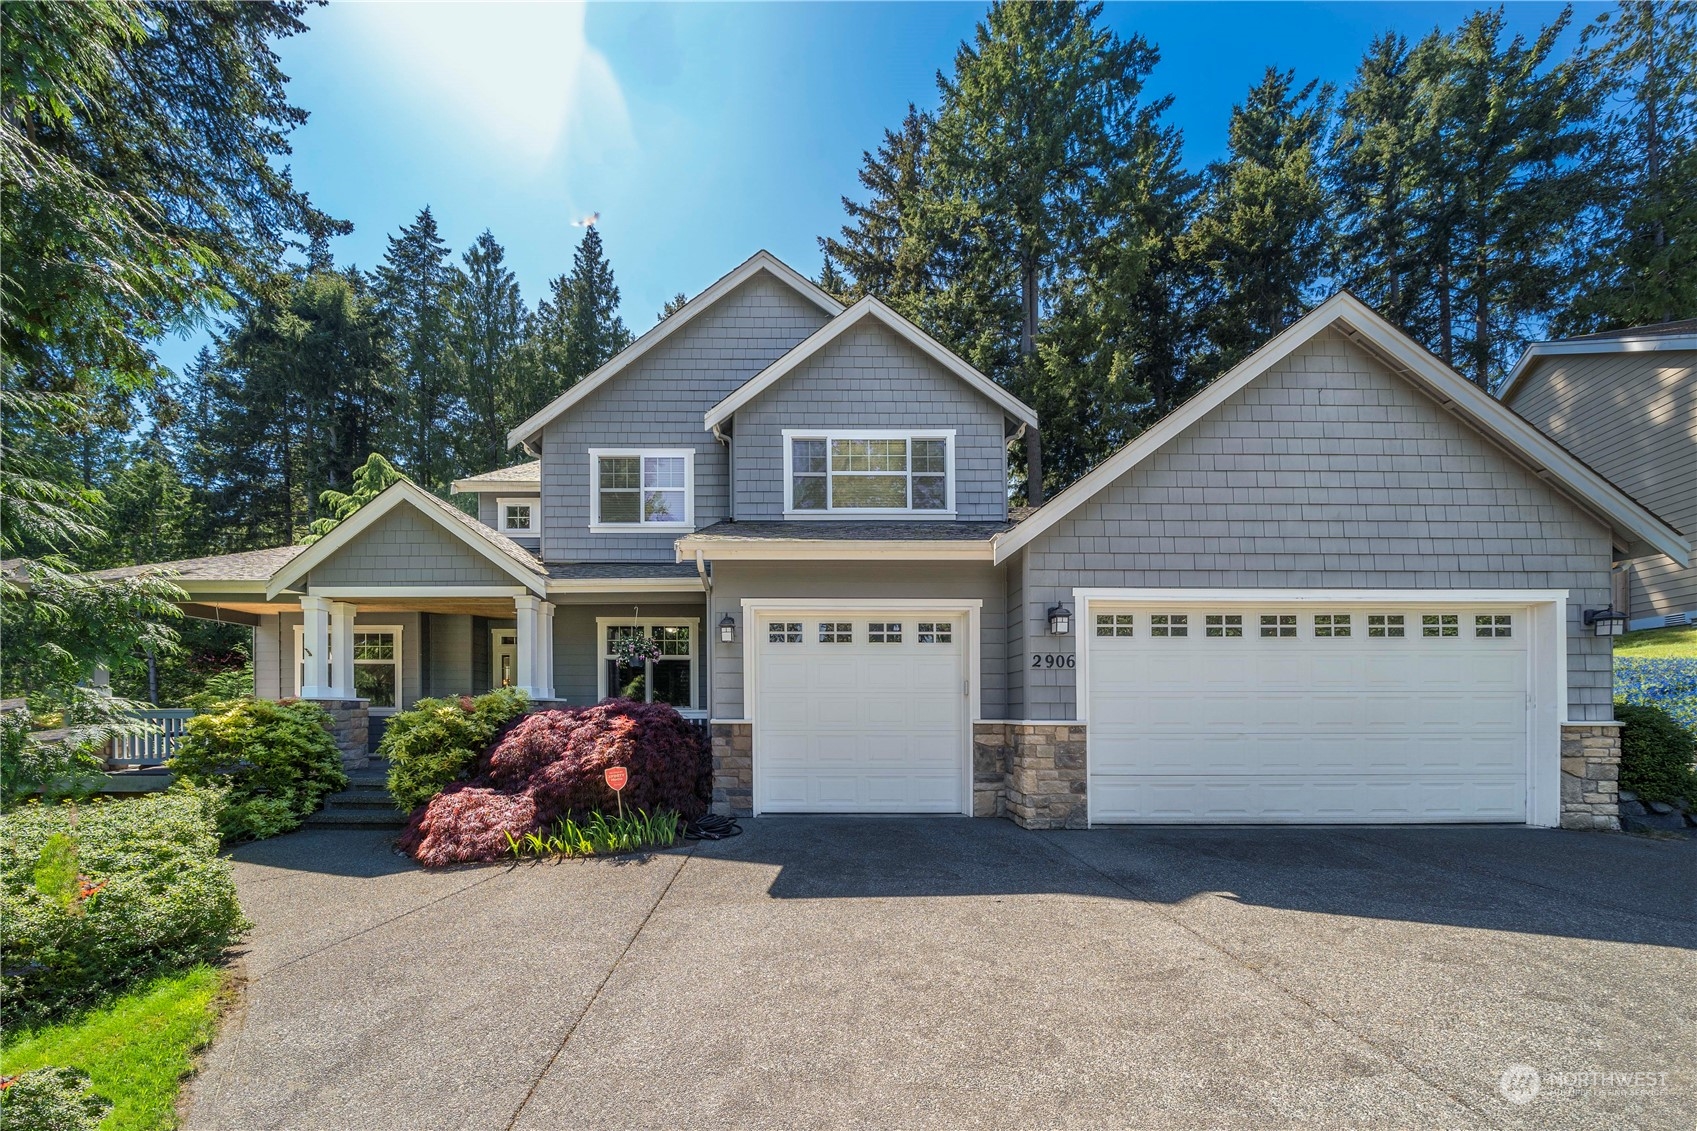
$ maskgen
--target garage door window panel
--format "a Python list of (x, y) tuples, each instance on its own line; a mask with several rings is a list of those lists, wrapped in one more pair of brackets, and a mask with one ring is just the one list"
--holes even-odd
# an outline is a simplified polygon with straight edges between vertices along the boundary
[(1367, 618), (1367, 634), (1369, 638), (1403, 638), (1405, 634), (1405, 617), (1399, 614), (1369, 614)]
[(1238, 614), (1210, 614), (1205, 616), (1205, 636), (1212, 638), (1239, 638), (1243, 636), (1243, 617)]
[(777, 644), (801, 644), (803, 640), (803, 630), (801, 622), (773, 622), (768, 627), (768, 643)]
[(1422, 614), (1422, 636), (1429, 638), (1452, 638), (1459, 637), (1459, 614)]
[(1295, 638), (1297, 634), (1297, 618), (1295, 614), (1262, 614), (1259, 619), (1260, 625), (1260, 636), (1264, 638)]
[(1475, 615), (1475, 635), (1480, 638), (1504, 638), (1512, 636), (1512, 615), (1499, 614), (1495, 615)]
[(1352, 636), (1351, 614), (1317, 614), (1314, 618), (1314, 635), (1318, 638), (1339, 638)]
[(1155, 637), (1169, 638), (1188, 637), (1188, 614), (1152, 614), (1150, 618), (1151, 624), (1151, 635)]
[(901, 644), (903, 637), (903, 625), (899, 622), (871, 622), (868, 627), (868, 643), (883, 644)]
[(1134, 614), (1098, 614), (1096, 618), (1096, 637), (1130, 637), (1134, 635)]
[(820, 622), (818, 627), (819, 633), (819, 642), (823, 644), (852, 644), (854, 640), (853, 627), (852, 622)]
[(917, 626), (917, 642), (922, 645), (933, 644), (953, 644), (953, 622), (919, 622)]

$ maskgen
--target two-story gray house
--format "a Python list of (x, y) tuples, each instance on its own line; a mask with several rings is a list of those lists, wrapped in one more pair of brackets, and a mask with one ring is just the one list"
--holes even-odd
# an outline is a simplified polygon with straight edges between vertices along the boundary
[[(1525, 351), (1499, 392), (1501, 401), (1689, 537), (1697, 530), (1697, 318), (1535, 343)], [(1697, 570), (1661, 555), (1619, 562), (1615, 572), (1614, 604), (1635, 630), (1697, 623)]]
[[(535, 460), (454, 484), (478, 496), (480, 522), (406, 482), (394, 486), (316, 544), (174, 564), (198, 614), (252, 624), (259, 694), (325, 700), (349, 729), (421, 697), (517, 684), (538, 700), (584, 705), (615, 694), (668, 702), (711, 727), (717, 806), (743, 814), (810, 812), (1004, 814), (1030, 826), (1152, 822), (1489, 822), (1610, 825), (1615, 811), (1609, 645), (1584, 619), (1606, 605), (1615, 560), (1688, 557), (1688, 542), (1659, 518), (1345, 294), (1332, 298), (1047, 504), (1015, 523), (1007, 505), (1009, 445), (1040, 424), (1033, 411), (877, 300), (844, 306), (767, 253), (758, 253), (510, 433)], [(614, 645), (630, 633), (657, 640), (660, 658), (621, 665)]]

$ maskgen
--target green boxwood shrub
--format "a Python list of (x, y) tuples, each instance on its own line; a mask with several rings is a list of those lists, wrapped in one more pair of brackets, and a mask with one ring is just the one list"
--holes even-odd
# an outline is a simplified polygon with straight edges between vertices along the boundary
[(260, 839), (297, 828), (307, 816), (318, 809), (326, 795), (348, 787), (339, 752), (330, 730), (329, 716), (317, 705), (299, 701), (274, 702), (254, 699), (229, 703), (224, 710), (190, 718), (167, 766), (179, 780), (228, 791), (217, 823), (226, 840)]
[(95, 1131), (112, 1107), (110, 1102), (90, 1091), (88, 1075), (78, 1070), (64, 1067), (46, 1067), (23, 1073), (0, 1095), (0, 1126), (7, 1131)]
[(449, 784), (467, 775), (477, 760), (507, 725), (523, 716), (529, 701), (518, 689), (505, 688), (477, 697), (420, 699), (412, 709), (399, 712), (390, 718), (377, 752), (390, 761), (388, 788), (398, 807), (407, 813), (429, 802)]
[(221, 857), (215, 816), (216, 798), (191, 788), (128, 800), (107, 800), (84, 804), (26, 804), (7, 812), (0, 840), (0, 1017), (8, 1027), (54, 1021), (145, 979), (218, 959), (246, 928), (228, 861)]
[(1697, 739), (1667, 712), (1659, 708), (1616, 701), (1615, 708), (1617, 719), (1623, 724), (1619, 787), (1637, 794), (1641, 800), (1670, 802), (1678, 798), (1697, 806), (1697, 773), (1692, 768), (1697, 756)]

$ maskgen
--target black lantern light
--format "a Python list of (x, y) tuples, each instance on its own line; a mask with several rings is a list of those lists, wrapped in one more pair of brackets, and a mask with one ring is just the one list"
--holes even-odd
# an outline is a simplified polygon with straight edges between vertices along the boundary
[(718, 624), (719, 638), (722, 643), (734, 643), (736, 638), (735, 631), (736, 622), (730, 614), (726, 613)]
[(1047, 614), (1050, 635), (1062, 636), (1070, 634), (1073, 613), (1063, 605), (1058, 604), (1049, 608)]
[(1628, 619), (1626, 615), (1609, 608), (1584, 611), (1584, 624), (1592, 628), (1596, 636), (1610, 637), (1621, 635), (1625, 630), (1625, 626)]

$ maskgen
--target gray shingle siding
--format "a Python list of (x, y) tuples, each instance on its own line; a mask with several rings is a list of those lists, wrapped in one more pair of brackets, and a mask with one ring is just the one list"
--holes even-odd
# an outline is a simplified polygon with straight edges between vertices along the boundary
[[(1568, 589), (1569, 720), (1612, 719), (1610, 642), (1582, 630), (1581, 611), (1607, 604), (1611, 545), (1606, 529), (1508, 455), (1335, 333), (1326, 333), (1294, 353), (1026, 547), (1020, 569), (1025, 634), (1032, 640), (1045, 632), (1045, 609), (1057, 601), (1073, 602), (1073, 587), (1423, 589)], [(1075, 718), (1074, 671), (1020, 669), (1026, 716), (1039, 719)], [(1055, 651), (1072, 651), (1078, 632), (1046, 642)]]
[[(510, 495), (497, 495), (493, 493), (480, 493), (477, 497), (477, 518), (483, 525), (501, 531), (500, 501), (506, 499), (529, 501), (536, 505), (533, 514), (539, 519), (541, 515), (540, 498), (536, 496), (526, 496), (522, 490)], [(534, 552), (540, 552), (540, 536), (507, 532), (507, 536), (520, 545)]]
[(405, 505), (392, 509), (308, 574), (311, 587), (385, 585), (514, 585), (514, 578), (409, 506)]
[(955, 429), (955, 508), (960, 519), (997, 520), (1006, 518), (1007, 457), (1003, 410), (884, 326), (869, 320), (847, 331), (736, 414), (734, 446), (737, 471), (735, 518), (745, 521), (782, 519), (786, 494), (782, 430), (802, 428)]
[(699, 527), (729, 516), (727, 452), (702, 425), (706, 411), (826, 322), (826, 314), (783, 283), (762, 272), (748, 280), (546, 427), (542, 437), (544, 558), (549, 561), (673, 560), (676, 533), (607, 534), (590, 532), (590, 448), (688, 448), (694, 450), (695, 523)]

